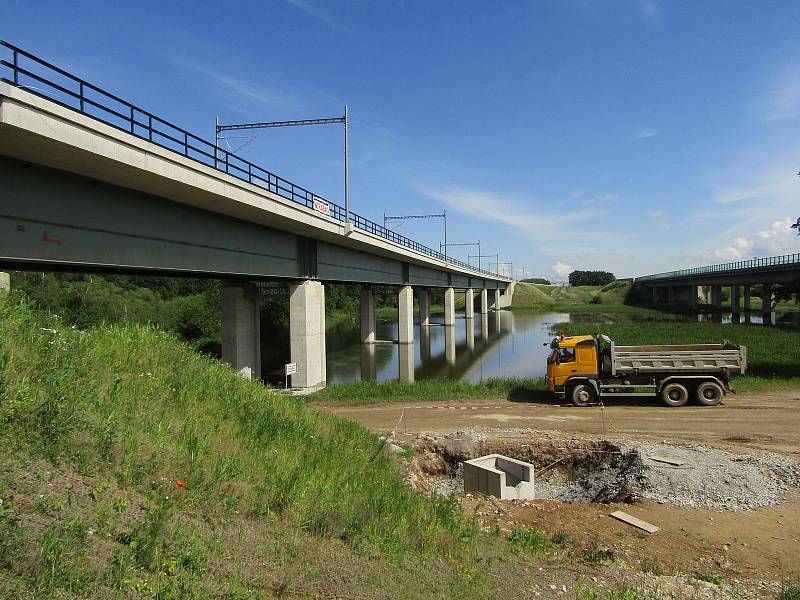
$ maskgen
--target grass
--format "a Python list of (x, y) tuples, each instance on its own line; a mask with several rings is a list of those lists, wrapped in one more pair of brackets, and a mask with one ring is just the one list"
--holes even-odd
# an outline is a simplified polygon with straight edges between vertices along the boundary
[(627, 280), (619, 280), (604, 286), (565, 286), (534, 284), (520, 282), (516, 285), (511, 309), (568, 310), (580, 310), (584, 311), (607, 310), (611, 308), (623, 307), (627, 308), (624, 303), (631, 287), (631, 282)]
[(0, 597), (38, 595), (64, 597), (150, 595), (161, 597), (209, 597), (225, 592), (230, 597), (249, 596), (248, 590), (287, 586), (292, 596), (309, 589), (326, 595), (328, 581), (351, 577), (353, 585), (392, 590), (407, 587), (463, 597), (466, 590), (479, 589), (483, 571), (473, 566), (475, 527), (450, 500), (431, 500), (406, 488), (390, 454), (379, 450), (381, 441), (357, 424), (304, 409), (300, 402), (235, 376), (227, 366), (197, 354), (174, 336), (146, 326), (103, 326), (84, 331), (64, 326), (57, 317), (34, 311), (16, 293), (0, 295), (0, 533)]
[(784, 587), (783, 588), (777, 598), (777, 600), (800, 600), (800, 585), (793, 585), (791, 584)]
[(546, 390), (545, 381), (540, 378), (491, 378), (475, 384), (455, 379), (427, 379), (412, 383), (393, 381), (380, 382), (364, 381), (331, 385), (307, 397), (308, 402), (323, 402), (327, 404), (364, 405), (395, 402), (434, 401), (454, 400), (463, 401), (486, 398), (536, 396), (543, 394)]
[(546, 534), (535, 528), (529, 528), (521, 526), (517, 526), (509, 534), (508, 538), (513, 547), (535, 553), (544, 552), (551, 548), (551, 541)]
[(722, 586), (725, 582), (725, 576), (722, 572), (712, 570), (706, 573), (695, 572), (690, 575), (694, 579), (705, 582), (710, 583), (717, 586)]
[(562, 323), (555, 326), (556, 330), (563, 330), (567, 334), (606, 333), (619, 345), (658, 344), (713, 343), (727, 340), (747, 347), (748, 370), (745, 376), (736, 378), (734, 383), (737, 390), (774, 389), (800, 387), (800, 334), (796, 331), (780, 328), (672, 321), (668, 322), (654, 320), (645, 322), (591, 323)]

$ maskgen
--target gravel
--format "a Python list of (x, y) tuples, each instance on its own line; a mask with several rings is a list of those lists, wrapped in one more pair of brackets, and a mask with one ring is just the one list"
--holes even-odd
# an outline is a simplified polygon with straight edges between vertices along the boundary
[[(790, 488), (800, 486), (800, 464), (784, 456), (768, 452), (758, 452), (739, 454), (702, 446), (682, 446), (660, 443), (638, 443), (624, 447), (625, 450), (634, 450), (638, 452), (644, 465), (642, 495), (651, 499), (690, 508), (720, 508), (732, 510), (746, 510), (761, 506), (773, 506), (779, 503), (781, 495)], [(681, 466), (675, 466), (651, 460), (653, 456), (666, 457), (687, 463)]]

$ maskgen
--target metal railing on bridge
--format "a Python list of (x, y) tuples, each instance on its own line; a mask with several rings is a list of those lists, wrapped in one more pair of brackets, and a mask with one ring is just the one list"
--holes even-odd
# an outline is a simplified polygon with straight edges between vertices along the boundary
[[(51, 101), (223, 172), (311, 209), (328, 206), (324, 213), (341, 222), (347, 221), (344, 208), (249, 161), (108, 92), (5, 41), (0, 41), (0, 45), (11, 52), (11, 60), (1, 59), (0, 65), (9, 71), (0, 78), (3, 82), (18, 87)], [(510, 279), (450, 257), (350, 211), (350, 222), (356, 228), (452, 265), (494, 278), (506, 280)]]
[(767, 270), (783, 269), (794, 266), (800, 268), (800, 253), (797, 253), (771, 257), (757, 258), (715, 265), (673, 271), (639, 277), (634, 280), (638, 282), (662, 279), (674, 279), (692, 276), (762, 269)]

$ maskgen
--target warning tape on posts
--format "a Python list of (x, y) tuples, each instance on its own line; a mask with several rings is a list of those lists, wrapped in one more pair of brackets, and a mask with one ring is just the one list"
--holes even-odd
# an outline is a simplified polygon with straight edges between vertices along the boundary
[(439, 405), (426, 405), (422, 406), (418, 405), (410, 405), (403, 408), (406, 409), (432, 409), (455, 410), (468, 410), (491, 409), (496, 409), (505, 408), (501, 405), (485, 405), (477, 406), (469, 405), (461, 406)]

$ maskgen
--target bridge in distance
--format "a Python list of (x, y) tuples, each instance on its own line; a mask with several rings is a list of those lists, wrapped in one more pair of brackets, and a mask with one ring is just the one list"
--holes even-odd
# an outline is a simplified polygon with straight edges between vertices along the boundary
[(444, 289), (445, 327), (455, 324), (455, 290), (462, 290), (466, 297), (465, 318), (474, 318), (474, 293), (480, 296), (479, 310), (484, 314), (509, 304), (514, 285), (510, 279), (454, 259), (388, 229), (284, 179), (8, 43), (1, 42), (5, 55), (0, 64), (0, 266), (10, 268), (219, 277), (227, 281), (222, 294), (223, 358), (241, 373), (260, 377), (260, 330), (256, 281), (281, 280), (290, 282), (290, 332), (291, 360), (299, 365), (294, 385), (312, 388), (326, 383), (324, 282), (362, 283), (361, 302), (362, 342), (376, 343), (373, 284), (398, 287), (399, 344), (414, 342), (414, 294), (418, 297), (421, 328), (430, 325), (431, 289)]

